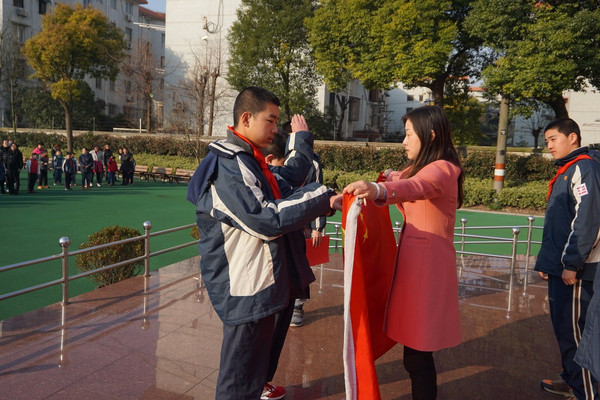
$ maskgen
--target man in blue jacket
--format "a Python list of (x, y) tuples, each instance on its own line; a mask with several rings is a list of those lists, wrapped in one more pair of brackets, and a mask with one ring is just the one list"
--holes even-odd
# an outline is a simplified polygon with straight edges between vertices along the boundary
[(306, 289), (315, 278), (306, 260), (303, 227), (319, 216), (331, 212), (330, 199), (335, 193), (316, 182), (295, 190), (271, 173), (260, 150), (271, 143), (276, 133), (280, 101), (275, 95), (263, 88), (249, 87), (240, 92), (234, 104), (234, 127), (228, 127), (227, 140), (211, 143), (209, 155), (201, 162), (188, 187), (188, 198), (196, 207), (197, 224), (201, 238), (199, 246), (201, 272), (212, 304), (223, 323), (223, 338), (216, 394), (216, 400), (282, 399), (285, 395), (285, 389), (271, 384), (291, 319), (295, 298), (306, 296)]
[(545, 379), (541, 383), (542, 388), (550, 392), (567, 396), (572, 399), (598, 399), (597, 383), (588, 371), (577, 364), (574, 359), (584, 328), (587, 310), (593, 293), (593, 281), (600, 255), (600, 164), (589, 156), (587, 147), (580, 147), (581, 137), (578, 125), (572, 119), (562, 119), (551, 123), (545, 129), (545, 140), (548, 148), (559, 168), (556, 175), (551, 181), (549, 187), (542, 242), (535, 269), (548, 280), (548, 294), (550, 315), (561, 356), (563, 370), (558, 380)]

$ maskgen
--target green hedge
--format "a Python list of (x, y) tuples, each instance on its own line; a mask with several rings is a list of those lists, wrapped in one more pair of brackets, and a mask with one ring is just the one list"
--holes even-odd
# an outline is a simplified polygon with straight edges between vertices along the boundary
[[(515, 154), (507, 154), (505, 164), (505, 179), (507, 186), (520, 185), (527, 182), (541, 180), (549, 180), (554, 176), (556, 169), (553, 164), (553, 160), (547, 159), (538, 154), (534, 154), (527, 156), (522, 156)], [(476, 150), (468, 153), (467, 157), (462, 160), (463, 167), (466, 175), (471, 178), (486, 179), (493, 179), (494, 175), (496, 153), (493, 151), (486, 151)]]
[(499, 194), (495, 191), (493, 179), (488, 179), (466, 178), (464, 186), (464, 207), (485, 206), (492, 209), (501, 209), (507, 207), (532, 210), (537, 211), (544, 211), (546, 204), (546, 195), (548, 188), (548, 181), (540, 181), (528, 182), (519, 186), (505, 187), (501, 190)]

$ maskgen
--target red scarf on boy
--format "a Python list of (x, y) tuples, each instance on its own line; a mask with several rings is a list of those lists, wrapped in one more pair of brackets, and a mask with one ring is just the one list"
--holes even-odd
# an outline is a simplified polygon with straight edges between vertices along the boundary
[(267, 180), (276, 199), (280, 199), (281, 195), (280, 190), (275, 177), (269, 169), (268, 165), (266, 163), (264, 154), (250, 141), (235, 130), (232, 126), (228, 126), (228, 130), (235, 134), (236, 136), (250, 145), (253, 151), (253, 155), (255, 159), (259, 164), (261, 168), (263, 173)]
[(551, 180), (549, 183), (549, 189), (546, 198), (547, 202), (551, 194), (553, 186), (557, 178), (564, 173), (565, 173), (568, 168), (572, 165), (578, 161), (582, 159), (592, 159), (591, 157), (585, 154), (582, 154), (577, 157), (559, 168), (556, 174)]

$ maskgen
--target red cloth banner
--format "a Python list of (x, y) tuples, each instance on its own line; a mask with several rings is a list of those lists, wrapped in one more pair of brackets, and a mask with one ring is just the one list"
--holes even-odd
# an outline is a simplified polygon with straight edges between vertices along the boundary
[(346, 400), (381, 400), (374, 361), (396, 344), (383, 331), (384, 317), (393, 275), (397, 248), (389, 213), (388, 207), (378, 207), (371, 201), (359, 199), (352, 195), (346, 194), (343, 200), (342, 226), (344, 234), (344, 361), (346, 392)]

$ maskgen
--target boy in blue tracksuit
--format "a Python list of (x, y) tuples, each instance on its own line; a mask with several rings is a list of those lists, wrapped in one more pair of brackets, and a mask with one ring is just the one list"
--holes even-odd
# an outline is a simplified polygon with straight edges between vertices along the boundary
[(550, 314), (561, 356), (563, 370), (559, 380), (544, 379), (541, 383), (542, 388), (550, 392), (567, 396), (572, 399), (598, 399), (597, 383), (588, 370), (582, 368), (574, 360), (585, 324), (586, 315), (590, 300), (593, 294), (593, 281), (600, 255), (600, 164), (589, 156), (587, 147), (580, 147), (581, 137), (578, 125), (572, 119), (562, 119), (549, 124), (545, 129), (545, 139), (548, 148), (559, 168), (557, 173), (550, 183), (541, 248), (534, 268), (548, 280), (548, 294)]
[[(283, 165), (271, 167), (271, 171), (277, 174), (287, 181), (293, 187), (301, 187), (306, 184), (314, 182), (323, 183), (322, 169), (319, 155), (314, 152), (314, 138), (307, 125), (304, 116), (300, 115), (294, 115), (289, 123), (290, 131), (285, 146), (285, 159)], [(321, 244), (321, 240), (326, 224), (326, 216), (319, 216), (306, 227), (305, 234), (306, 238), (311, 238), (313, 247), (317, 247)], [(307, 299), (305, 298), (296, 299), (292, 319), (290, 325), (294, 327), (301, 327), (304, 323), (304, 312), (303, 307)]]
[(216, 400), (234, 400), (280, 399), (285, 396), (285, 389), (269, 383), (274, 376), (293, 310), (294, 299), (305, 296), (306, 288), (315, 278), (306, 260), (303, 227), (316, 217), (331, 212), (330, 200), (334, 192), (315, 182), (295, 190), (271, 173), (260, 150), (269, 145), (277, 131), (277, 121), (279, 117), (279, 99), (267, 90), (259, 87), (250, 87), (241, 91), (234, 104), (234, 127), (229, 127), (227, 140), (211, 143), (209, 154), (198, 167), (188, 187), (188, 198), (196, 207), (197, 224), (201, 238), (199, 245), (201, 273), (214, 308), (224, 324), (220, 368), (216, 392)]

